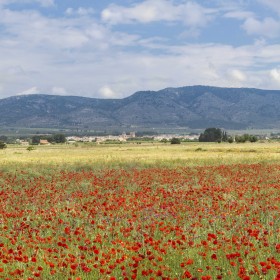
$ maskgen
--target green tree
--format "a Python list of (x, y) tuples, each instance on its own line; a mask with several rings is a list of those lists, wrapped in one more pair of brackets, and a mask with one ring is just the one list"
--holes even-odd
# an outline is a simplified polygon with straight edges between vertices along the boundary
[(243, 135), (235, 136), (235, 141), (238, 143), (244, 143), (249, 141), (252, 142), (257, 142), (258, 140), (257, 136), (254, 135), (244, 134)]
[(32, 144), (34, 145), (38, 145), (40, 142), (41, 136), (39, 135), (34, 135), (32, 138)]
[(223, 137), (223, 134), (221, 129), (219, 128), (208, 128), (203, 132), (205, 133), (201, 133), (199, 137), (199, 142), (221, 142)]
[(170, 143), (173, 144), (181, 144), (181, 140), (178, 138), (172, 137), (174, 138), (172, 138)]
[(248, 134), (244, 134), (243, 137), (245, 141), (246, 142), (250, 140), (250, 135)]
[(57, 134), (53, 135), (54, 142), (57, 143), (65, 143), (66, 142), (66, 138), (64, 134)]
[(3, 135), (0, 136), (0, 141), (5, 142), (7, 142), (8, 138), (7, 136)]
[(46, 139), (49, 143), (55, 142), (53, 135), (49, 135), (51, 136), (47, 136)]
[(245, 143), (246, 141), (246, 137), (243, 136), (245, 135), (238, 135), (234, 137), (236, 138), (235, 139), (236, 143)]
[(228, 136), (226, 131), (223, 131), (222, 134), (222, 142), (227, 142), (228, 140)]
[(250, 135), (249, 140), (251, 143), (256, 142), (258, 141), (258, 137), (254, 135)]
[(7, 146), (3, 141), (0, 141), (0, 149), (4, 149), (8, 147)]
[(233, 137), (229, 136), (231, 137), (228, 137), (228, 143), (233, 143), (234, 141)]

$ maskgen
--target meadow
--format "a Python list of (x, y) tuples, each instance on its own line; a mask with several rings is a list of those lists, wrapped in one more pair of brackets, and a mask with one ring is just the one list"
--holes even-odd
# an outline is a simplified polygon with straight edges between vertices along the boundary
[(280, 279), (280, 143), (258, 143), (252, 144), (184, 143), (180, 145), (153, 143), (102, 144), (98, 145), (88, 144), (40, 146), (31, 151), (21, 146), (10, 146), (0, 153), (0, 279), (111, 279), (203, 279)]
[(39, 168), (43, 166), (54, 166), (59, 169), (67, 169), (88, 168), (93, 169), (106, 167), (110, 168), (126, 167), (124, 168), (137, 167), (146, 167), (153, 166), (162, 167), (193, 166), (226, 164), (245, 163), (277, 163), (280, 159), (280, 144), (276, 142), (268, 143), (247, 143), (243, 144), (213, 143), (201, 143), (195, 142), (183, 143), (180, 145), (173, 145), (155, 142), (145, 142), (140, 145), (136, 143), (116, 144), (102, 144), (98, 145), (91, 143), (80, 143), (76, 146), (72, 145), (35, 146), (35, 150), (29, 152), (26, 146), (11, 146), (7, 149), (0, 151), (0, 160), (2, 170), (6, 168), (10, 171), (22, 166), (26, 168), (31, 167)]

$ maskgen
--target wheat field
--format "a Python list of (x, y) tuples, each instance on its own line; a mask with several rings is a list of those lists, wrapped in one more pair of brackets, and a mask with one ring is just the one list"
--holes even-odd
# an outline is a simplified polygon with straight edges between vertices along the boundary
[(11, 170), (13, 168), (20, 168), (23, 166), (29, 167), (52, 166), (59, 169), (84, 168), (123, 167), (139, 167), (162, 166), (166, 167), (208, 165), (213, 165), (247, 163), (276, 163), (280, 161), (280, 144), (276, 142), (235, 144), (221, 143), (197, 143), (183, 143), (179, 145), (175, 145), (159, 143), (143, 143), (140, 145), (135, 143), (115, 144), (106, 144), (96, 145), (92, 144), (64, 145), (36, 146), (34, 150), (28, 152), (27, 147), (19, 146), (10, 146), (6, 149), (0, 151), (0, 157), (1, 169)]

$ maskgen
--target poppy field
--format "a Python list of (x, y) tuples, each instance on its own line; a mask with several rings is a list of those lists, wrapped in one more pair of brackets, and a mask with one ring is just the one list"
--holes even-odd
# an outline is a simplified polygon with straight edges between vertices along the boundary
[(280, 165), (275, 163), (271, 164), (259, 164), (242, 164), (168, 167), (126, 168), (111, 168), (79, 170), (51, 170), (47, 173), (33, 174), (30, 170), (2, 171), (0, 175), (0, 279), (9, 279), (145, 279), (280, 279)]

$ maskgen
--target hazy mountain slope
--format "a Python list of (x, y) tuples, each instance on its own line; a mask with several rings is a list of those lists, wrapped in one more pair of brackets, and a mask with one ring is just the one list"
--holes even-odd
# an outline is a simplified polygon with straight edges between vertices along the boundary
[(62, 128), (69, 127), (87, 127), (91, 128), (111, 126), (116, 128), (124, 126), (167, 127), (180, 127), (203, 128), (211, 126), (217, 126), (229, 129), (260, 128), (275, 128), (280, 126), (280, 91), (239, 88), (222, 88), (202, 86), (191, 86), (193, 87), (169, 88), (158, 91), (146, 91), (138, 92), (126, 98), (117, 100), (88, 98), (71, 96), (38, 95), (16, 96), (0, 100), (0, 126), (38, 127), (58, 127)]

